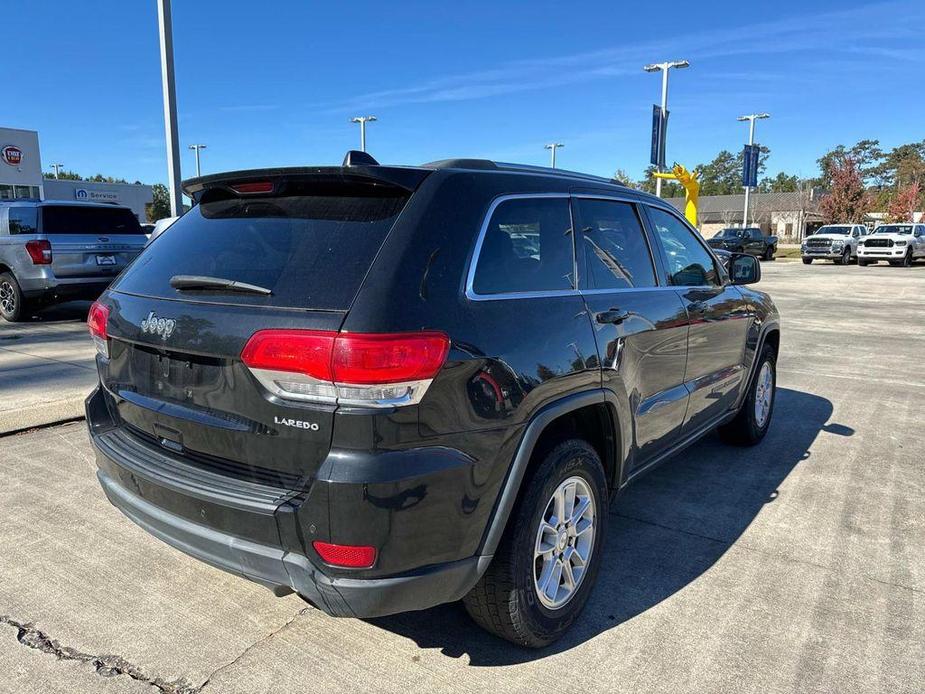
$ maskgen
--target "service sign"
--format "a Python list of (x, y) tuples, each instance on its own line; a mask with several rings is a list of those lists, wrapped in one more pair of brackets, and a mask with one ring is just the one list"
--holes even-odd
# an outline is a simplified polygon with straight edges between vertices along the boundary
[(0, 152), (0, 157), (9, 166), (17, 167), (22, 163), (23, 153), (21, 149), (14, 145), (5, 145)]

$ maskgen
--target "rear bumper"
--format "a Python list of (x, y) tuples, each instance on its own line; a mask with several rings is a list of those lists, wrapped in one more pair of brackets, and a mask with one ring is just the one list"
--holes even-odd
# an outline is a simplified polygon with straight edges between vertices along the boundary
[(143, 529), (166, 543), (203, 562), (263, 585), (279, 595), (295, 592), (331, 616), (372, 617), (422, 609), (457, 600), (467, 593), (481, 574), (478, 557), (432, 567), (407, 575), (376, 579), (357, 579), (329, 577), (313, 566), (306, 556), (277, 547), (257, 543), (195, 523), (170, 513), (132, 493), (100, 469), (97, 476), (110, 502)]
[(50, 297), (64, 299), (78, 298), (95, 299), (105, 290), (115, 277), (95, 277), (64, 279), (57, 279), (49, 269), (35, 276), (16, 277), (23, 294), (27, 298)]
[[(369, 470), (360, 471), (368, 483), (333, 482), (318, 475), (309, 492), (297, 492), (234, 478), (191, 465), (152, 444), (145, 444), (115, 426), (102, 390), (98, 388), (86, 401), (87, 419), (96, 456), (98, 480), (111, 503), (135, 523), (166, 543), (213, 566), (266, 586), (279, 596), (295, 592), (332, 616), (372, 617), (423, 609), (462, 598), (476, 582), (492, 557), (488, 556), (448, 557), (446, 561), (427, 559), (427, 525), (436, 526), (434, 520), (401, 522), (393, 515), (381, 516), (364, 507), (362, 497), (376, 501), (377, 485)], [(323, 531), (322, 522), (333, 511), (352, 520), (354, 530), (368, 538), (374, 528), (386, 534), (374, 541), (377, 547), (388, 547), (392, 556), (399, 548), (417, 555), (416, 569), (392, 571), (380, 567), (374, 575), (355, 576), (349, 571), (331, 569), (321, 562), (310, 545), (312, 539), (340, 542)], [(457, 485), (454, 468), (429, 478), (435, 488), (442, 482)], [(404, 459), (405, 473), (419, 483), (422, 472), (413, 459)], [(402, 534), (405, 525), (415, 527), (414, 535)], [(366, 490), (365, 496), (354, 494), (356, 486)], [(444, 518), (452, 514), (444, 507), (439, 508)]]

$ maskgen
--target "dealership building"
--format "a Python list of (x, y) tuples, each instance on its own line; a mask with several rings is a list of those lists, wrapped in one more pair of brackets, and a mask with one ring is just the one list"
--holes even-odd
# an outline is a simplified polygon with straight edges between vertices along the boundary
[(146, 206), (153, 201), (152, 186), (138, 184), (101, 183), (79, 180), (60, 180), (44, 177), (41, 162), (38, 133), (34, 131), (0, 127), (0, 200), (25, 199), (103, 202), (128, 206), (143, 223), (146, 219)]

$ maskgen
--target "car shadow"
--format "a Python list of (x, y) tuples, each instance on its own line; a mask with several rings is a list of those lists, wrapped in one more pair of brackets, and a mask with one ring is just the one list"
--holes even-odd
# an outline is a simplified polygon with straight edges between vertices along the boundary
[(796, 466), (811, 462), (810, 448), (820, 431), (852, 437), (854, 429), (828, 421), (834, 409), (830, 400), (804, 392), (781, 388), (777, 392), (774, 421), (763, 443), (750, 449), (724, 445), (715, 434), (707, 437), (629, 486), (611, 507), (604, 561), (594, 589), (580, 619), (561, 640), (544, 649), (533, 650), (516, 647), (481, 630), (468, 617), (460, 602), (420, 611), (367, 620), (375, 626), (413, 639), (421, 648), (437, 648), (448, 657), (468, 656), (471, 666), (489, 667), (530, 661), (570, 649), (650, 609), (692, 583), (724, 555), (766, 504), (775, 503), (780, 484)]
[(77, 300), (64, 303), (56, 304), (32, 311), (30, 316), (21, 322), (28, 324), (80, 322), (85, 322), (91, 305), (92, 301)]

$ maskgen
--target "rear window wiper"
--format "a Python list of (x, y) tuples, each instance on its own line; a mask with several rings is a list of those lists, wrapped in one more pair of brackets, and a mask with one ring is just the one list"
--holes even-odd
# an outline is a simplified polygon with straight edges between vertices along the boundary
[(267, 288), (247, 283), (217, 277), (188, 275), (174, 275), (169, 281), (170, 286), (178, 290), (204, 290), (215, 289), (266, 295), (271, 295), (272, 291)]

